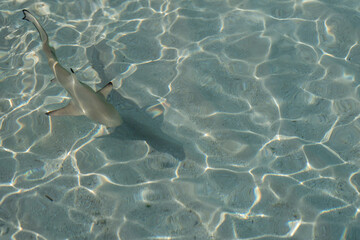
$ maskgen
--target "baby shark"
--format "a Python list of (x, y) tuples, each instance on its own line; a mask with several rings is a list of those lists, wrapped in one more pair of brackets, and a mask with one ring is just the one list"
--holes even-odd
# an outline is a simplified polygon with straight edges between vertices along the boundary
[(111, 91), (113, 87), (112, 83), (110, 81), (107, 85), (97, 92), (93, 91), (93, 89), (77, 80), (73, 70), (70, 72), (61, 66), (56, 57), (54, 49), (50, 47), (48, 36), (44, 29), (33, 15), (28, 10), (23, 10), (24, 15), (23, 19), (29, 21), (34, 24), (35, 27), (39, 33), (43, 48), (48, 60), (48, 63), (54, 74), (57, 81), (65, 88), (72, 98), (69, 104), (62, 108), (45, 113), (50, 116), (77, 116), (84, 115), (95, 122), (102, 124), (108, 127), (116, 127), (122, 124), (122, 119), (116, 109), (110, 103), (106, 102), (106, 98)]

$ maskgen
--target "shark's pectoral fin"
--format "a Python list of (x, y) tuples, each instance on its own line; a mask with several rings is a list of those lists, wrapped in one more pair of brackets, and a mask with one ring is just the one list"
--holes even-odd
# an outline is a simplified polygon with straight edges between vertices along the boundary
[(72, 100), (67, 106), (66, 106), (62, 108), (48, 112), (47, 111), (46, 115), (53, 116), (76, 116), (83, 115), (83, 112), (77, 107), (75, 105)]
[(108, 84), (103, 87), (103, 88), (98, 91), (98, 93), (101, 93), (105, 98), (106, 99), (111, 91), (112, 91), (113, 87), (113, 86), (112, 82), (109, 82)]

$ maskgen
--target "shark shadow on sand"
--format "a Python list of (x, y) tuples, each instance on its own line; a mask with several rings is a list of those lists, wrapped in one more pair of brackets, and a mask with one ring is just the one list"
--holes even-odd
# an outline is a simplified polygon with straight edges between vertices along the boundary
[[(120, 114), (123, 121), (122, 125), (118, 126), (110, 135), (103, 137), (111, 137), (122, 140), (145, 140), (149, 146), (159, 152), (166, 153), (181, 161), (185, 159), (185, 154), (183, 144), (177, 140), (166, 134), (161, 129), (163, 118), (163, 114), (156, 117), (153, 117), (146, 107), (141, 108), (133, 101), (124, 97), (118, 91), (112, 91), (111, 96), (112, 102), (116, 109)], [(103, 82), (108, 82), (115, 76), (108, 76), (108, 72), (104, 71), (105, 67), (100, 60), (101, 51), (108, 46), (103, 42), (99, 43), (99, 44), (88, 47), (86, 51), (90, 65), (98, 74), (98, 75)], [(157, 108), (163, 108), (160, 104)]]
[[(147, 110), (147, 107), (141, 108), (133, 101), (122, 96), (116, 91), (112, 91), (111, 96), (112, 102), (115, 107), (122, 117), (123, 122), (121, 126), (116, 127), (111, 134), (103, 137), (110, 137), (122, 140), (145, 140), (149, 146), (159, 152), (170, 154), (175, 158), (180, 161), (185, 159), (185, 154), (183, 144), (179, 141), (168, 135), (161, 130), (163, 119), (163, 114), (154, 118)], [(160, 104), (157, 108), (163, 108)]]

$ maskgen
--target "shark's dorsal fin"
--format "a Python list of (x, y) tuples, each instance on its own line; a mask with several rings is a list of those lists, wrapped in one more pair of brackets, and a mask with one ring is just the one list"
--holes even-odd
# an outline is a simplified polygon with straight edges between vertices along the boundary
[(46, 113), (46, 115), (53, 116), (79, 116), (84, 114), (73, 102), (72, 100), (71, 100), (68, 105), (62, 108), (52, 111)]
[(113, 87), (113, 86), (112, 82), (109, 82), (108, 84), (103, 87), (103, 88), (98, 91), (98, 93), (101, 93), (105, 98), (106, 99), (111, 91), (112, 91)]
[(73, 69), (71, 68), (70, 67), (71, 74), (70, 72), (72, 78), (74, 79), (72, 80), (78, 81), (75, 73)]

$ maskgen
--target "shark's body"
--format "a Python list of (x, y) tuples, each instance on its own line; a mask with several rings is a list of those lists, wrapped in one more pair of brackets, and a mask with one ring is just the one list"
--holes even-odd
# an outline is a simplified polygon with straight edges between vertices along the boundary
[(49, 44), (48, 36), (43, 28), (35, 17), (27, 10), (23, 10), (24, 15), (23, 19), (32, 22), (38, 31), (42, 41), (43, 49), (47, 57), (49, 65), (53, 72), (57, 81), (68, 91), (72, 98), (69, 104), (63, 108), (46, 113), (50, 116), (70, 115), (75, 116), (84, 115), (94, 121), (109, 127), (115, 127), (121, 125), (122, 121), (120, 115), (114, 107), (110, 103), (106, 102), (106, 98), (112, 89), (112, 84), (111, 82), (99, 91), (95, 92), (88, 86), (78, 81), (73, 71), (69, 72), (60, 65), (57, 59), (54, 51)]

